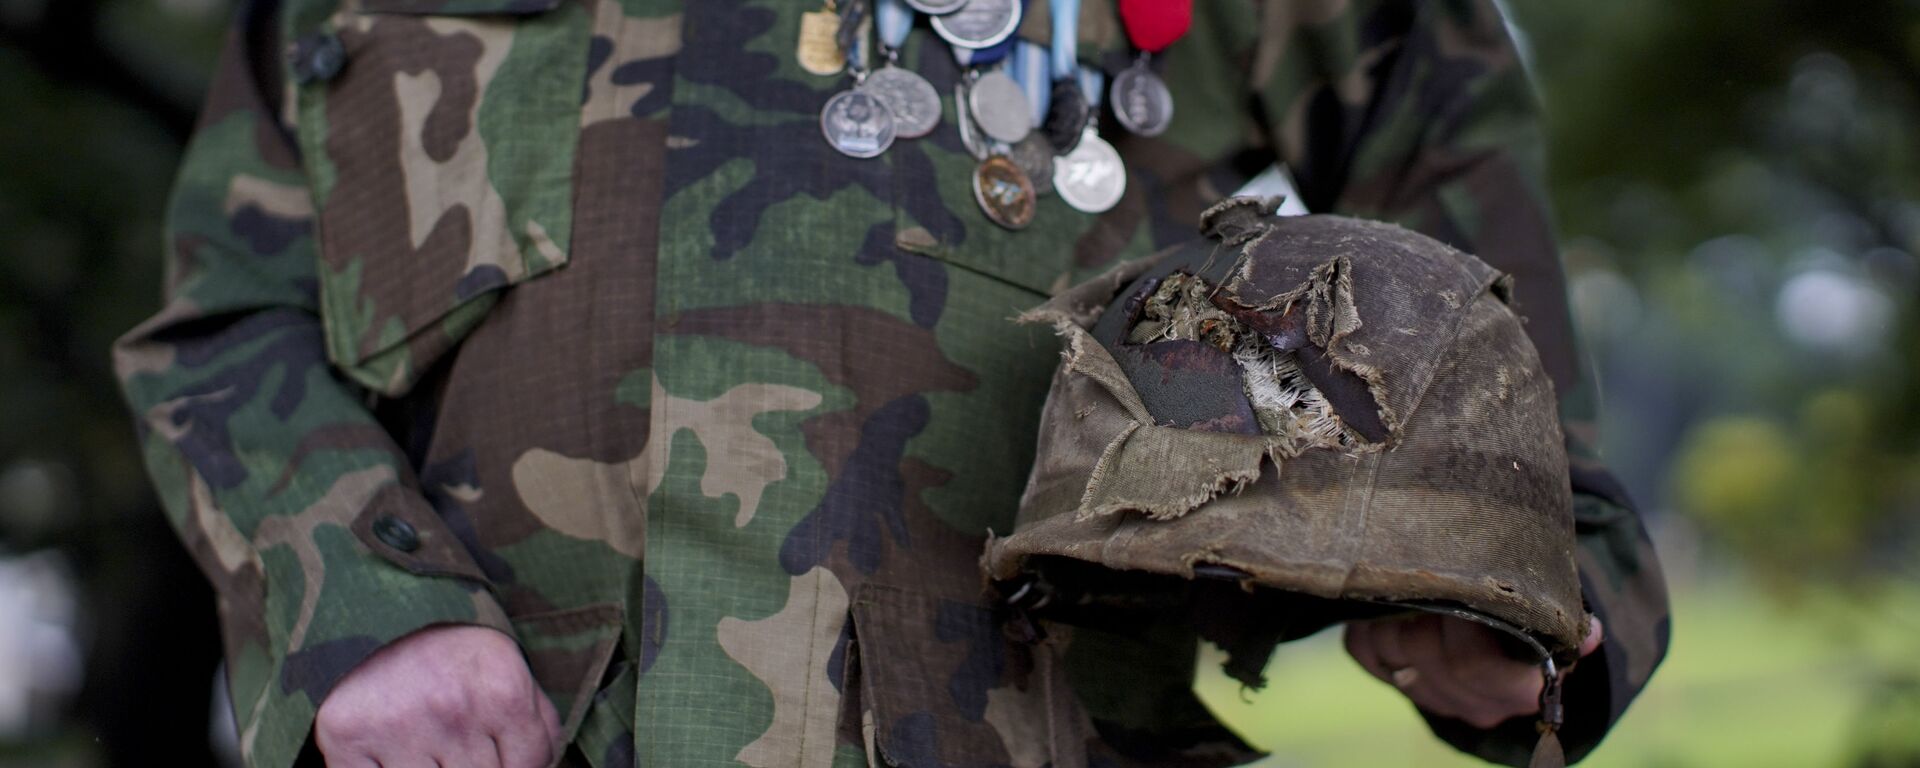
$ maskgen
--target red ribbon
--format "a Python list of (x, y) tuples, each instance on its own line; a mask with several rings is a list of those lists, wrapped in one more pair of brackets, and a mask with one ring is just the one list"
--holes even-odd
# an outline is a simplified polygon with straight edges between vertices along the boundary
[(1149, 53), (1158, 53), (1187, 33), (1191, 25), (1192, 13), (1192, 0), (1119, 0), (1118, 9), (1128, 35), (1136, 48)]

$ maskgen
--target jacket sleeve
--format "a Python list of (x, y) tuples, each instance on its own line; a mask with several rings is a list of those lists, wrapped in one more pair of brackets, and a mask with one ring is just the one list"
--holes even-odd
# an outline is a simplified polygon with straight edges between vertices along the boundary
[[(1515, 304), (1561, 397), (1562, 420), (1570, 455), (1580, 574), (1588, 606), (1605, 625), (1604, 644), (1576, 666), (1567, 683), (1565, 746), (1574, 761), (1592, 750), (1645, 684), (1667, 651), (1669, 614), (1664, 578), (1636, 508), (1594, 453), (1595, 388), (1575, 344), (1565, 282), (1544, 190), (1544, 146), (1537, 99), (1503, 18), (1492, 0), (1379, 0), (1339, 4), (1267, 1), (1253, 61), (1256, 115), (1295, 177), (1308, 209), (1394, 221), (1468, 251), (1515, 277)], [(1530, 718), (1518, 718), (1484, 732), (1461, 722), (1428, 716), (1435, 733), (1461, 749), (1501, 763), (1524, 765), (1536, 738)]]
[(358, 392), (335, 376), (326, 359), (317, 309), (314, 208), (292, 139), (273, 106), (283, 75), (270, 11), (248, 2), (228, 39), (206, 106), (182, 164), (166, 217), (164, 308), (117, 342), (113, 356), (148, 468), (172, 525), (216, 588), (232, 696), (244, 754), (250, 766), (288, 766), (301, 751), (317, 707), (337, 680), (375, 649), (414, 630), (441, 623), (478, 623), (512, 632), (472, 559), (417, 489), (405, 454), (375, 420)]

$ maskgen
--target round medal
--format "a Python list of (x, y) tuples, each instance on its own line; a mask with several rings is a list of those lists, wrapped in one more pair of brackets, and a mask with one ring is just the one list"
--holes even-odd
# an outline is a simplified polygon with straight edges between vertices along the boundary
[(1172, 96), (1166, 84), (1141, 60), (1119, 73), (1113, 80), (1109, 90), (1109, 101), (1116, 119), (1130, 132), (1143, 136), (1157, 136), (1166, 131), (1171, 122), (1174, 106)]
[(939, 124), (941, 117), (940, 97), (934, 87), (918, 74), (897, 66), (886, 66), (869, 74), (860, 88), (871, 94), (886, 104), (894, 119), (896, 135), (901, 138), (916, 138), (927, 135)]
[(1070, 78), (1053, 81), (1049, 106), (1042, 128), (1049, 141), (1058, 153), (1064, 154), (1072, 151), (1085, 133), (1092, 117), (1092, 110), (1076, 80)]
[(967, 0), (962, 8), (945, 15), (934, 16), (930, 22), (936, 33), (953, 45), (973, 49), (988, 48), (1005, 40), (1018, 28), (1022, 14), (1022, 5), (1016, 0)]
[(870, 158), (882, 154), (895, 139), (895, 119), (884, 102), (863, 90), (855, 89), (840, 92), (830, 99), (821, 112), (820, 125), (826, 140), (838, 151), (854, 158)]
[(1124, 194), (1126, 185), (1126, 169), (1116, 150), (1089, 126), (1073, 151), (1057, 158), (1054, 165), (1054, 186), (1061, 199), (1078, 210), (1089, 213), (1102, 213), (1114, 207)]
[(1030, 108), (1019, 84), (1002, 71), (996, 70), (982, 76), (969, 86), (969, 104), (971, 113), (984, 133), (996, 140), (1010, 144), (1022, 140), (1031, 130)]
[(906, 0), (908, 5), (923, 13), (936, 16), (951, 13), (965, 5), (967, 0)]
[(977, 166), (972, 179), (973, 190), (976, 201), (990, 220), (1003, 227), (1012, 230), (1022, 229), (1032, 223), (1036, 209), (1035, 191), (1030, 179), (1007, 156), (995, 155), (986, 159)]
[(1039, 132), (1030, 132), (1028, 136), (1011, 147), (1008, 157), (1031, 180), (1036, 196), (1045, 196), (1054, 193), (1053, 182), (1054, 149), (1048, 140)]

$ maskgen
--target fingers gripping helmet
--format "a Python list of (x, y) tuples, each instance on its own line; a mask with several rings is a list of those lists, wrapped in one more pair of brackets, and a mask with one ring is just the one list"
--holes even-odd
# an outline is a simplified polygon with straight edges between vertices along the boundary
[(1552, 387), (1514, 311), (1504, 276), (1473, 256), (1397, 226), (1334, 216), (1274, 217), (1272, 201), (1236, 197), (1202, 215), (1207, 237), (1072, 289), (1022, 318), (1054, 325), (1066, 346), (1043, 412), (1035, 462), (1012, 535), (990, 542), (983, 566), (1009, 600), (1071, 620), (1172, 605), (1234, 656), (1228, 670), (1253, 683), (1274, 643), (1311, 633), (1333, 622), (1415, 608), (1450, 613), (1503, 629), (1538, 661), (1569, 660), (1588, 629), (1576, 573), (1567, 462)]

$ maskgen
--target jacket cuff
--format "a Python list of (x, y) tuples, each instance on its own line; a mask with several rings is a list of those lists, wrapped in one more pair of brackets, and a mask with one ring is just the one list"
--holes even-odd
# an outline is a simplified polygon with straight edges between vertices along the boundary
[[(515, 636), (511, 624), (462, 547), (419, 494), (396, 483), (375, 493), (348, 525), (313, 525), (279, 547), (259, 542), (265, 585), (257, 611), (267, 619), (269, 647), (229, 648), (230, 683), (243, 753), (249, 766), (286, 766), (294, 764), (308, 738), (319, 705), (339, 680), (380, 648), (418, 630), (438, 625), (480, 625)], [(234, 613), (223, 604), (223, 620), (234, 621)], [(280, 540), (279, 531), (269, 530), (261, 537)]]

